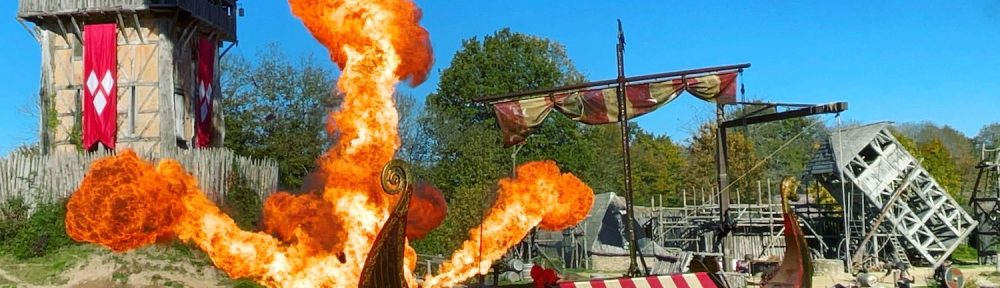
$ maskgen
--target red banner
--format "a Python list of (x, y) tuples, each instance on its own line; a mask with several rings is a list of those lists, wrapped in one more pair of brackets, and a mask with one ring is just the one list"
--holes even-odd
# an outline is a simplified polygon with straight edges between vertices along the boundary
[(84, 98), (82, 123), (83, 121), (83, 144), (88, 150), (99, 141), (111, 150), (115, 148), (117, 129), (117, 49), (116, 28), (115, 24), (96, 24), (84, 26)]
[[(494, 103), (493, 108), (504, 136), (505, 147), (522, 143), (536, 126), (541, 125), (548, 114), (554, 108), (571, 119), (587, 124), (602, 124), (619, 122), (619, 111), (616, 87), (587, 89), (552, 95), (537, 95), (523, 99)], [(735, 102), (737, 89), (737, 72), (727, 72), (690, 77), (682, 77), (655, 82), (626, 85), (626, 114), (629, 120), (644, 115), (672, 101), (685, 91), (696, 97), (705, 101), (725, 104)]]
[(214, 78), (215, 52), (215, 46), (212, 41), (206, 38), (201, 38), (197, 46), (198, 56), (198, 69), (196, 85), (197, 95), (196, 117), (197, 115), (195, 147), (200, 148), (211, 146), (213, 126), (212, 124), (213, 106), (212, 101)]
[(650, 276), (646, 277), (590, 280), (573, 282), (562, 282), (558, 284), (559, 288), (625, 288), (648, 287), (677, 288), (685, 287), (690, 288), (714, 288), (718, 287), (708, 274), (701, 272), (696, 273)]

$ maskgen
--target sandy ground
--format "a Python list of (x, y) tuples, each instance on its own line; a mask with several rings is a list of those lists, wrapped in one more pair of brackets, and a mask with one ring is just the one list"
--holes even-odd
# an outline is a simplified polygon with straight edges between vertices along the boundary
[[(149, 247), (120, 254), (98, 249), (78, 251), (65, 257), (77, 260), (63, 269), (54, 270), (46, 267), (46, 261), (30, 263), (0, 263), (0, 287), (165, 287), (231, 287), (234, 283), (224, 273), (213, 267), (204, 256), (161, 247)], [(967, 266), (960, 268), (968, 280), (975, 282), (989, 281), (1000, 284), (1000, 273), (995, 273), (996, 266)], [(812, 287), (832, 287), (838, 283), (847, 286), (854, 285), (855, 278), (849, 274), (840, 272), (814, 276)], [(910, 269), (916, 280), (915, 287), (928, 287), (933, 270), (929, 268), (917, 267)], [(881, 287), (893, 287), (893, 276), (882, 278)], [(36, 277), (39, 271), (52, 274), (48, 276)], [(754, 283), (760, 279), (747, 279)]]
[[(846, 273), (840, 273), (836, 275), (818, 275), (813, 277), (813, 287), (832, 287), (838, 283), (847, 286), (854, 285), (855, 278), (851, 275)], [(991, 278), (995, 284), (997, 277), (987, 277), (987, 274), (996, 271), (996, 267), (988, 266), (977, 266), (973, 267), (959, 267), (968, 281), (983, 281), (987, 278)], [(922, 267), (910, 268), (910, 273), (914, 276), (915, 280), (914, 287), (924, 287), (929, 286), (932, 278), (933, 269)], [(893, 276), (891, 275), (882, 279), (880, 283), (882, 287), (893, 287)], [(884, 271), (875, 274), (879, 276), (884, 275)]]
[[(15, 264), (4, 265), (0, 270), (0, 276), (4, 281), (0, 282), (0, 287), (175, 287), (230, 287), (232, 282), (225, 274), (206, 263), (195, 261), (188, 261), (179, 257), (163, 257), (156, 254), (156, 247), (120, 254), (103, 251), (91, 254), (68, 269), (57, 274), (41, 283), (37, 280), (33, 281), (25, 280), (31, 272), (16, 271), (23, 268)], [(38, 265), (25, 263), (20, 265)]]

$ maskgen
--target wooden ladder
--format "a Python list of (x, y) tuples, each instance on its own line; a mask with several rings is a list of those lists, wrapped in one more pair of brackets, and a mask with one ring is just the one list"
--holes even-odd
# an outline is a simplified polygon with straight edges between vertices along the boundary
[(911, 264), (906, 253), (906, 249), (898, 239), (898, 237), (889, 237), (891, 243), (895, 254), (896, 261), (898, 261), (907, 264)]

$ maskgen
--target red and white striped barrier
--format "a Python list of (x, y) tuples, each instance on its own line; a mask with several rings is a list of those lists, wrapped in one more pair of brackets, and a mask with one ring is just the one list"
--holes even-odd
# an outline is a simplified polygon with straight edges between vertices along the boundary
[(635, 278), (606, 279), (574, 282), (567, 282), (559, 283), (559, 288), (718, 288), (706, 273), (692, 273), (690, 274), (681, 274)]

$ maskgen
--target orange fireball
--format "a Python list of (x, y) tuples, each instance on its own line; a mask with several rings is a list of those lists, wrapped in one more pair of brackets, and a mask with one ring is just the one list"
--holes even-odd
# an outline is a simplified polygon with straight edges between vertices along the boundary
[(172, 236), (171, 228), (181, 217), (184, 211), (181, 201), (185, 188), (167, 184), (167, 179), (157, 172), (151, 164), (144, 162), (132, 151), (127, 151), (116, 157), (97, 160), (92, 164), (92, 168), (82, 182), (80, 187), (67, 202), (66, 230), (76, 241), (98, 243), (116, 251), (123, 251), (154, 243), (158, 240)]
[[(94, 162), (79, 189), (69, 200), (66, 223), (67, 231), (77, 241), (97, 243), (116, 251), (124, 251), (175, 237), (205, 251), (215, 265), (234, 278), (252, 278), (269, 287), (357, 287), (367, 253), (399, 197), (384, 193), (380, 185), (380, 169), (392, 158), (399, 146), (398, 115), (393, 103), (394, 90), (399, 81), (408, 79), (413, 86), (423, 81), (432, 61), (427, 31), (419, 26), (420, 10), (409, 0), (290, 0), (292, 11), (318, 40), (329, 49), (331, 57), (343, 70), (337, 88), (345, 95), (340, 109), (329, 116), (327, 129), (330, 135), (336, 135), (335, 144), (317, 160), (318, 170), (312, 178), (318, 188), (306, 194), (275, 193), (264, 202), (263, 232), (243, 231), (199, 190), (197, 181), (174, 160), (163, 160), (156, 167), (140, 159), (131, 151)], [(573, 225), (585, 217), (593, 200), (592, 190), (573, 175), (561, 173), (553, 161), (527, 163), (518, 168), (518, 178), (501, 180), (497, 199), (483, 223), (483, 239), (475, 232), (442, 268), (442, 275), (427, 278), (424, 287), (452, 286), (476, 274), (525, 236), (530, 228), (562, 229)], [(418, 185), (414, 200), (410, 202), (414, 217), (422, 217), (407, 224), (413, 230), (409, 237), (418, 237), (437, 226), (444, 217), (444, 199), (434, 187)], [(410, 286), (416, 286), (416, 253), (407, 242), (404, 255), (405, 275)], [(484, 249), (484, 259), (474, 258), (480, 244)]]

